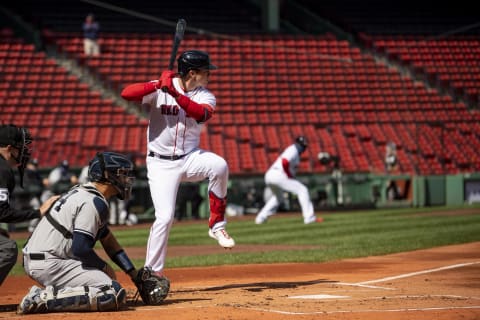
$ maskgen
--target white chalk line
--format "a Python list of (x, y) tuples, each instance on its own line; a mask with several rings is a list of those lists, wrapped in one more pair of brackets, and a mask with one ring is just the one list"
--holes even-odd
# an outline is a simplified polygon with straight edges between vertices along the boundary
[(296, 312), (276, 310), (269, 309), (255, 308), (250, 308), (242, 307), (240, 308), (257, 311), (289, 315), (303, 315), (326, 314), (349, 313), (368, 313), (391, 312), (391, 313), (398, 312), (407, 312), (430, 311), (448, 310), (465, 309), (480, 309), (480, 305), (478, 306), (471, 306), (449, 307), (436, 307), (414, 308), (388, 309), (356, 310), (346, 310), (326, 311), (304, 312)]
[[(246, 307), (235, 305), (225, 305), (222, 307), (229, 307), (249, 310), (273, 313), (293, 315), (327, 314), (344, 313), (358, 313), (381, 312), (394, 312), (417, 311), (445, 310), (466, 309), (480, 309), (480, 305), (470, 306), (459, 306), (437, 307), (411, 308), (389, 309), (382, 309), (360, 310), (346, 310), (324, 311), (301, 312), (285, 311), (280, 310), (259, 308), (251, 307)], [(218, 308), (218, 305), (206, 306), (208, 305), (190, 306), (168, 306), (165, 305), (161, 306), (143, 306), (137, 310), (141, 311), (152, 311), (170, 309), (190, 309), (195, 308), (195, 309)]]
[(480, 297), (472, 296), (446, 295), (432, 295), (428, 294), (426, 295), (400, 295), (386, 296), (382, 296), (367, 298), (358, 298), (348, 299), (351, 300), (378, 300), (399, 299), (415, 299), (436, 298), (448, 299), (457, 300), (480, 300)]
[[(395, 280), (410, 277), (441, 271), (454, 269), (473, 265), (480, 264), (479, 260), (474, 262), (463, 263), (451, 265), (404, 274), (372, 280), (355, 283), (335, 283), (338, 285), (355, 286), (375, 289), (394, 290), (394, 288), (390, 288), (370, 285), (376, 283)], [(324, 312), (302, 313), (279, 311), (282, 313), (295, 315), (296, 314), (310, 314), (333, 313), (360, 312), (394, 312), (440, 310), (480, 308), (480, 306), (468, 306), (464, 307), (438, 307), (416, 308), (393, 309), (385, 310), (355, 311), (340, 311)], [(472, 299), (478, 300), (478, 297), (468, 297), (453, 295), (403, 295), (401, 296), (380, 297), (364, 298), (352, 298), (348, 296), (338, 296), (338, 299), (345, 300), (363, 300), (396, 299), (416, 299), (429, 297), (457, 299), (467, 300)], [(288, 298), (307, 299), (315, 299), (315, 296), (322, 300), (321, 295), (317, 294), (317, 295), (309, 295), (290, 297)]]
[(377, 286), (367, 285), (359, 283), (348, 283), (341, 282), (337, 283), (334, 283), (338, 285), (349, 286), (362, 287), (371, 289), (375, 289), (392, 290), (397, 290), (394, 288), (385, 287)]
[(311, 299), (315, 300), (334, 299), (344, 299), (351, 298), (348, 296), (331, 295), (327, 294), (315, 294), (313, 295), (309, 295), (291, 296), (287, 298), (292, 299)]
[(430, 273), (447, 270), (464, 267), (477, 264), (480, 264), (480, 261), (476, 261), (474, 262), (464, 263), (446, 266), (437, 268), (424, 270), (405, 274), (389, 277), (373, 280), (360, 282), (353, 284), (356, 285), (364, 285), (394, 280), (425, 274)]
[(437, 298), (457, 300), (480, 300), (480, 297), (472, 296), (448, 295), (433, 295), (429, 294), (425, 295), (394, 295), (386, 296), (364, 297), (357, 297), (343, 296), (333, 295), (317, 294), (312, 295), (304, 295), (287, 297), (290, 299), (314, 299), (318, 300), (329, 299), (340, 299), (346, 301), (353, 301), (360, 300), (364, 301), (373, 300), (382, 300), (405, 299), (414, 299)]
[(378, 279), (366, 281), (361, 282), (353, 283), (342, 282), (336, 283), (337, 285), (350, 286), (361, 287), (374, 289), (393, 290), (397, 289), (393, 288), (378, 286), (374, 286), (370, 284), (400, 279), (430, 273), (447, 270), (478, 264), (480, 264), (480, 261), (474, 261), (476, 262), (471, 262), (452, 265), (431, 269), (424, 270), (405, 274)]
[[(480, 261), (474, 261), (476, 262), (471, 262), (452, 265), (431, 269), (424, 270), (405, 274), (389, 277), (378, 279), (360, 282), (354, 283), (341, 282), (333, 283), (335, 285), (351, 286), (355, 286), (367, 288), (375, 289), (396, 290), (393, 288), (369, 285), (370, 284), (392, 280), (415, 276), (423, 274), (435, 272), (452, 269), (463, 267), (471, 265), (480, 264)], [(216, 286), (206, 286), (200, 287), (194, 286), (196, 287), (185, 287), (181, 289), (199, 290), (203, 290), (218, 287)]]
[[(345, 310), (329, 311), (307, 312), (295, 312), (257, 308), (251, 308), (235, 306), (231, 307), (267, 312), (294, 315), (324, 314), (347, 313), (388, 312), (395, 312), (418, 311), (441, 310), (468, 309), (480, 309), (480, 306), (450, 307), (437, 307), (415, 308), (388, 309), (382, 310)], [(363, 287), (377, 289), (384, 289), (393, 290), (395, 289), (368, 285), (369, 284), (393, 280), (416, 276), (418, 275), (453, 269), (478, 264), (480, 264), (479, 260), (474, 262), (464, 263), (452, 265), (431, 269), (424, 270), (395, 276), (372, 280), (355, 283), (335, 283), (339, 285), (346, 285)], [(191, 306), (185, 307), (181, 306), (177, 306), (173, 309), (202, 308), (208, 308), (213, 306)], [(158, 306), (154, 307), (143, 307), (140, 309), (148, 311), (165, 308), (165, 306)], [(464, 297), (451, 295), (447, 295), (442, 297), (473, 299), (480, 299), (477, 297)], [(410, 296), (398, 296), (398, 298), (427, 297), (429, 296)], [(371, 299), (380, 299), (380, 297), (374, 297)], [(437, 297), (441, 297), (438, 294)], [(348, 300), (352, 300), (349, 297)]]

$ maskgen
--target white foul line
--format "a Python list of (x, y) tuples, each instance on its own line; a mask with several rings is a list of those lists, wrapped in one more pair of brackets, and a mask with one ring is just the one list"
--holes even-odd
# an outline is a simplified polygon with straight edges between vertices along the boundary
[(350, 283), (338, 282), (337, 285), (352, 286), (359, 287), (363, 287), (373, 289), (393, 290), (396, 290), (393, 288), (381, 287), (379, 286), (365, 285), (361, 283)]
[(291, 315), (302, 315), (325, 314), (348, 313), (364, 313), (387, 312), (402, 312), (425, 311), (449, 310), (462, 309), (480, 309), (480, 306), (464, 306), (456, 307), (452, 306), (450, 307), (436, 307), (414, 308), (390, 309), (380, 310), (382, 309), (364, 310), (348, 310), (326, 311), (302, 312), (293, 312), (277, 310), (266, 309), (258, 308), (249, 308), (241, 307), (244, 309), (266, 312), (282, 314)]
[(330, 299), (340, 299), (351, 298), (348, 296), (333, 295), (323, 294), (318, 294), (316, 295), (307, 295), (291, 296), (287, 298), (292, 299), (313, 299), (317, 300)]
[(431, 269), (415, 272), (405, 274), (396, 276), (388, 277), (380, 279), (361, 282), (355, 283), (355, 285), (363, 285), (370, 284), (387, 281), (410, 277), (419, 275), (429, 273), (446, 270), (458, 268), (472, 265), (476, 264), (480, 264), (480, 260), (475, 262), (466, 263), (451, 265), (433, 269)]

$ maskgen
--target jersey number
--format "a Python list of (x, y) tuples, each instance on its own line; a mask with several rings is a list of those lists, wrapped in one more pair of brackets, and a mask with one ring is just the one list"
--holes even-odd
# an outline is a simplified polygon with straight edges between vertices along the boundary
[(0, 202), (7, 202), (8, 204), (9, 200), (9, 194), (8, 189), (0, 188)]
[(67, 200), (69, 197), (78, 192), (78, 190), (73, 190), (73, 191), (66, 194), (56, 201), (57, 205), (53, 208), (58, 212), (62, 209), (61, 208)]

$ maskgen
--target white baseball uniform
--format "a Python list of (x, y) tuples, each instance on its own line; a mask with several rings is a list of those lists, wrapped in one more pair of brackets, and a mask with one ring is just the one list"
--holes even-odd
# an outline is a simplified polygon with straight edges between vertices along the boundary
[[(258, 214), (255, 221), (259, 224), (264, 222), (271, 216), (275, 214), (283, 198), (283, 192), (288, 192), (297, 195), (302, 211), (303, 218), (305, 224), (311, 223), (316, 221), (313, 205), (310, 199), (309, 191), (305, 185), (295, 179), (296, 173), (300, 160), (300, 153), (296, 144), (292, 144), (284, 150), (267, 171), (265, 175), (265, 182), (268, 188), (272, 189), (272, 194)], [(288, 160), (288, 168), (289, 174), (285, 171), (283, 163)]]
[[(171, 95), (160, 90), (157, 90), (143, 98), (142, 105), (146, 105), (150, 110), (150, 119), (147, 135), (148, 147), (146, 160), (150, 190), (155, 212), (155, 220), (151, 228), (148, 241), (145, 266), (151, 267), (154, 272), (161, 272), (164, 268), (170, 229), (174, 220), (175, 206), (179, 184), (184, 181), (193, 182), (208, 179), (209, 183), (208, 187), (211, 211), (209, 225), (213, 232), (225, 228), (226, 222), (223, 213), (213, 217), (212, 202), (212, 196), (222, 202), (226, 198), (228, 178), (228, 167), (226, 161), (221, 157), (213, 153), (199, 148), (200, 136), (203, 124), (188, 116)], [(195, 102), (201, 104), (207, 104), (215, 108), (216, 104), (215, 96), (207, 89), (202, 86), (185, 93), (181, 86), (179, 78), (173, 78), (173, 85), (179, 93), (185, 95)]]

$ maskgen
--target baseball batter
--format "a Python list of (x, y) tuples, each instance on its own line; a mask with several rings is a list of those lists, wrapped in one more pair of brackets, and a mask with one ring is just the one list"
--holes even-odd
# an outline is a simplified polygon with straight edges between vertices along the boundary
[(220, 246), (227, 248), (233, 248), (235, 243), (225, 230), (226, 222), (225, 215), (228, 175), (228, 167), (226, 161), (216, 154), (199, 148), (200, 134), (204, 123), (213, 115), (216, 105), (216, 98), (206, 87), (209, 80), (210, 71), (218, 68), (210, 62), (208, 53), (197, 50), (190, 50), (182, 53), (177, 60), (178, 66), (178, 74), (172, 71), (163, 71), (160, 80), (129, 85), (121, 93), (123, 98), (133, 101), (142, 101), (142, 105), (150, 110), (150, 116), (147, 134), (147, 167), (149, 184), (155, 211), (155, 220), (151, 228), (148, 242), (145, 266), (150, 267), (158, 274), (162, 274), (166, 258), (168, 237), (174, 218), (176, 200), (179, 184), (184, 181), (194, 182), (208, 179), (208, 186), (210, 210), (209, 227), (209, 236), (217, 240)]
[(73, 187), (59, 198), (38, 224), (23, 250), (24, 266), (26, 273), (44, 287), (33, 286), (18, 306), (17, 312), (21, 314), (60, 311), (114, 311), (119, 309), (125, 301), (126, 292), (116, 280), (115, 274), (111, 266), (98, 256), (94, 250), (95, 243), (99, 240), (109, 257), (124, 271), (134, 278), (137, 272), (127, 255), (109, 229), (107, 223), (109, 214), (108, 199), (115, 196), (121, 199), (129, 198), (134, 180), (132, 174), (133, 164), (123, 155), (111, 152), (103, 152), (96, 155), (89, 164), (89, 178), (91, 182)]
[(265, 175), (265, 182), (267, 186), (272, 191), (272, 195), (267, 201), (264, 206), (256, 216), (255, 223), (260, 224), (265, 223), (269, 217), (275, 214), (283, 198), (282, 192), (288, 192), (296, 195), (301, 206), (304, 223), (307, 224), (323, 221), (315, 216), (314, 210), (307, 187), (299, 181), (295, 179), (297, 168), (300, 162), (300, 156), (306, 149), (308, 145), (307, 140), (304, 136), (300, 136), (295, 139), (295, 143), (286, 148), (267, 171)]

